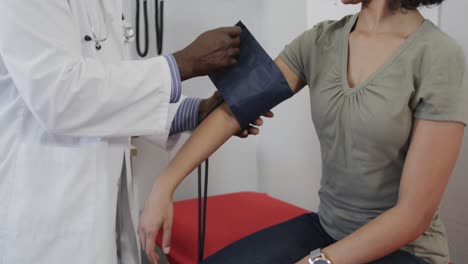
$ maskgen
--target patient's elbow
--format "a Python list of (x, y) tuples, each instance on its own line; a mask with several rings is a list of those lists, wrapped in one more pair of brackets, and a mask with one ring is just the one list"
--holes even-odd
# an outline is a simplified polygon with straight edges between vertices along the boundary
[(402, 205), (398, 207), (400, 207), (401, 211), (405, 216), (408, 222), (408, 226), (410, 227), (409, 234), (411, 237), (412, 241), (416, 240), (426, 232), (430, 226), (433, 220), (435, 214), (435, 210), (430, 209), (426, 208), (425, 209), (421, 208), (415, 208), (415, 206), (406, 205)]

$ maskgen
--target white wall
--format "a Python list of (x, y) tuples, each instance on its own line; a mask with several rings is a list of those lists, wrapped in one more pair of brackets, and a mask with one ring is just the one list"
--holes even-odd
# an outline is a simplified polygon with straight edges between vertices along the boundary
[[(170, 53), (182, 49), (203, 32), (217, 27), (234, 25), (238, 20), (242, 19), (254, 34), (259, 34), (259, 5), (249, 0), (205, 0), (201, 1), (183, 0), (166, 0), (164, 53)], [(257, 177), (256, 146), (257, 138), (254, 137), (246, 140), (232, 139), (217, 152), (212, 158), (210, 173), (210, 193), (214, 194), (247, 190), (257, 190)], [(140, 204), (143, 204), (146, 195), (151, 187), (154, 178), (168, 162), (170, 157), (166, 152), (138, 138), (135, 142), (138, 148), (138, 155), (134, 160), (134, 171), (140, 191)], [(214, 93), (214, 87), (207, 77), (183, 82), (183, 93), (189, 96), (206, 97)], [(196, 196), (196, 175), (192, 174), (177, 191), (175, 198), (180, 199), (190, 198)], [(154, 16), (150, 13), (151, 51), (151, 55), (155, 55), (154, 22)], [(126, 13), (127, 19), (134, 25), (134, 11)], [(134, 10), (134, 1), (126, 1), (126, 10)], [(151, 10), (153, 10), (153, 1), (148, 1)]]
[[(276, 115), (274, 119), (266, 122), (258, 143), (259, 190), (268, 193), (273, 196), (309, 209), (317, 209), (317, 199), (318, 183), (321, 171), (320, 166), (320, 155), (319, 146), (311, 120), (308, 89), (305, 88), (302, 92), (274, 109)], [(264, 47), (272, 58), (276, 57), (288, 43), (307, 29), (306, 0), (296, 0), (293, 5), (291, 1), (272, 0), (263, 0), (263, 15), (262, 32), (264, 39)]]
[[(464, 142), (460, 157), (444, 198), (441, 209), (442, 218), (445, 224), (447, 230), (452, 259), (455, 264), (462, 264), (468, 262), (468, 212), (467, 208), (468, 198), (468, 194), (467, 190), (468, 184), (468, 131), (466, 131)], [(440, 25), (443, 30), (456, 39), (463, 47), (467, 56), (468, 53), (468, 34), (466, 28), (468, 24), (468, 18), (465, 11), (468, 10), (468, 1), (447, 1), (442, 7), (441, 12), (441, 18)], [(465, 75), (465, 88), (468, 89), (468, 70)]]

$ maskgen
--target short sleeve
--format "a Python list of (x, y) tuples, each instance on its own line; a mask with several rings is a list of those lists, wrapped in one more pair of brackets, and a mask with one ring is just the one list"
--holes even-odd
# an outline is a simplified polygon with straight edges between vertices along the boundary
[(285, 48), (280, 54), (280, 57), (297, 76), (303, 81), (307, 83), (308, 81), (307, 76), (309, 72), (308, 62), (313, 50), (314, 36), (316, 35), (317, 27), (317, 26), (305, 32), (298, 37), (289, 44)]
[(424, 74), (421, 80), (421, 84), (416, 91), (412, 104), (415, 119), (422, 119), (434, 121), (446, 121), (459, 122), (467, 124), (466, 112), (465, 105), (468, 97), (466, 85), (464, 83), (465, 63), (465, 59), (463, 51), (458, 45), (454, 45), (442, 51), (437, 52), (433, 55), (432, 64)]

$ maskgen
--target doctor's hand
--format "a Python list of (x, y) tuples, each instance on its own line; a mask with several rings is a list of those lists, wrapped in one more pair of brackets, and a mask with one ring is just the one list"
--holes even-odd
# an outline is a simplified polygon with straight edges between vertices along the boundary
[[(155, 253), (155, 245), (156, 238), (161, 228), (162, 228), (163, 234), (162, 247), (165, 254), (169, 254), (173, 217), (173, 203), (171, 194), (161, 188), (155, 187), (147, 199), (143, 210), (140, 217), (139, 228), (139, 236), (142, 249), (145, 251), (148, 258), (152, 264), (157, 264), (159, 260), (159, 256)], [(160, 184), (156, 184), (155, 186), (160, 186)]]
[[(199, 124), (213, 111), (215, 107), (219, 106), (219, 103), (223, 101), (222, 95), (217, 91), (209, 98), (205, 99), (201, 101), (200, 105), (198, 118)], [(259, 117), (256, 121), (251, 124), (248, 128), (243, 130), (236, 134), (236, 136), (242, 138), (246, 138), (250, 135), (258, 135), (260, 132), (259, 126), (260, 128), (264, 122), (262, 117)], [(269, 118), (273, 118), (274, 116), (273, 112), (269, 111), (262, 116)]]
[(192, 43), (184, 49), (173, 54), (177, 62), (182, 81), (195, 77), (207, 75), (218, 71), (233, 65), (237, 63), (237, 57), (239, 53), (240, 41), (240, 35), (241, 31), (240, 27), (224, 27), (208, 31), (202, 34)]

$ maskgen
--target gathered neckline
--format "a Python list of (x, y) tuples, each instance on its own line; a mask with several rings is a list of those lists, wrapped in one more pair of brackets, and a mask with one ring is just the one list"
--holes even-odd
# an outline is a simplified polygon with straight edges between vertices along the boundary
[(349, 49), (349, 41), (350, 35), (359, 18), (359, 12), (358, 14), (353, 15), (347, 25), (346, 25), (344, 34), (341, 57), (341, 76), (340, 76), (342, 83), (341, 87), (345, 94), (349, 95), (357, 92), (365, 88), (382, 72), (388, 67), (393, 64), (400, 55), (406, 51), (409, 46), (411, 46), (415, 39), (423, 32), (426, 25), (430, 23), (429, 19), (425, 19), (421, 24), (418, 29), (408, 36), (408, 38), (394, 51), (392, 55), (388, 58), (365, 80), (352, 88), (349, 85), (348, 75)]

